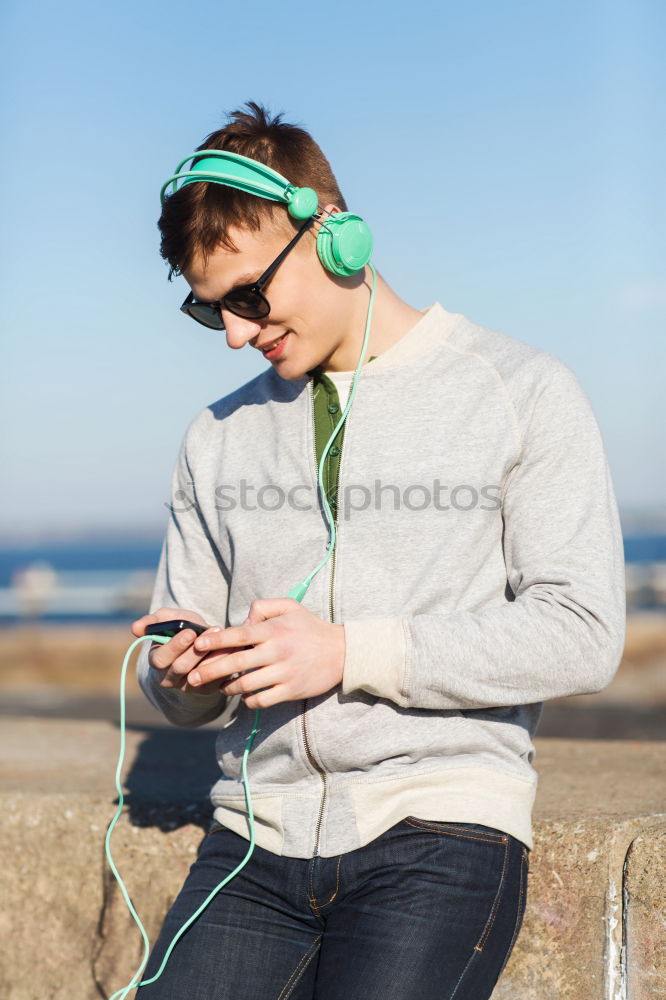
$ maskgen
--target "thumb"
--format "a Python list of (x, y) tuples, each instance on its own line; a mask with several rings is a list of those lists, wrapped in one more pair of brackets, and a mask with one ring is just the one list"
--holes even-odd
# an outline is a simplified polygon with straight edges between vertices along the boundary
[(250, 607), (248, 615), (243, 624), (255, 624), (286, 613), (301, 607), (300, 603), (292, 598), (276, 598), (274, 599), (260, 599), (253, 601)]

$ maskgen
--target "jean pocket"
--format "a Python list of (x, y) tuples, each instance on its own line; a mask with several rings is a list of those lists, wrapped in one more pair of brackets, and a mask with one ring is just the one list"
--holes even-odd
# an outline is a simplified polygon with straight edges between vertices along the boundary
[(502, 846), (507, 845), (509, 838), (503, 831), (480, 824), (430, 820), (408, 815), (402, 822), (413, 828), (438, 835), (455, 837), (463, 839), (482, 841), (488, 843), (492, 843)]

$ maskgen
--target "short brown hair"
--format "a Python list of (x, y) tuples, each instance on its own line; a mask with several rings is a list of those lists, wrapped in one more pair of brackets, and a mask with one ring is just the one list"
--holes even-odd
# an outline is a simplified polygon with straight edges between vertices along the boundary
[[(230, 226), (242, 227), (256, 233), (265, 223), (293, 234), (302, 226), (302, 221), (291, 219), (284, 203), (271, 201), (215, 182), (198, 182), (185, 185), (165, 199), (158, 225), (161, 235), (160, 254), (170, 265), (169, 280), (187, 268), (196, 254), (201, 254), (205, 264), (211, 252), (222, 245), (232, 252), (239, 251), (227, 233)], [(295, 185), (311, 187), (316, 191), (320, 206), (331, 202), (346, 212), (347, 207), (328, 160), (310, 134), (299, 126), (281, 121), (283, 112), (271, 119), (268, 109), (253, 101), (247, 101), (248, 112), (239, 109), (230, 113), (225, 126), (207, 136), (197, 150), (223, 149), (258, 160), (274, 169)]]

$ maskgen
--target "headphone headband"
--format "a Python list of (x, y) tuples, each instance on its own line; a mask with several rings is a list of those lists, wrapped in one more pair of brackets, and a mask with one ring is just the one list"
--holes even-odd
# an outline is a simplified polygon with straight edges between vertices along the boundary
[[(160, 191), (161, 204), (167, 200), (166, 189), (172, 184), (172, 195), (189, 183), (199, 182), (218, 183), (270, 200), (286, 204), (289, 215), (296, 220), (310, 219), (319, 209), (317, 192), (309, 187), (297, 187), (276, 171), (259, 161), (226, 150), (204, 149), (192, 153), (179, 163), (174, 174), (165, 181)], [(370, 259), (373, 243), (369, 227), (358, 215), (347, 212), (331, 214), (322, 224), (317, 237), (317, 252), (322, 265), (334, 275), (345, 277), (361, 272)], [(195, 161), (188, 170), (181, 169), (191, 161)]]
[[(161, 204), (166, 200), (166, 188), (172, 183), (172, 195), (177, 189), (177, 181), (181, 180), (181, 188), (186, 184), (199, 181), (221, 183), (270, 200), (286, 203), (290, 215), (297, 219), (306, 219), (315, 213), (318, 207), (318, 199), (315, 191), (308, 187), (298, 188), (276, 171), (259, 161), (225, 150), (210, 149), (196, 152), (183, 159), (178, 165), (175, 172), (163, 185), (160, 192)], [(181, 168), (191, 160), (197, 160), (187, 171)]]

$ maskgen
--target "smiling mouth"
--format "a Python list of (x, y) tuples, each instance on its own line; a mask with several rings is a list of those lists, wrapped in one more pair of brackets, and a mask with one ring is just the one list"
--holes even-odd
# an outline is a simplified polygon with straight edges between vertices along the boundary
[(285, 335), (282, 335), (281, 337), (270, 343), (265, 344), (260, 346), (259, 349), (263, 351), (271, 349), (276, 346)]
[(289, 331), (283, 335), (271, 344), (267, 345), (264, 347), (260, 348), (265, 357), (267, 357), (280, 349), (287, 337), (289, 333)]

